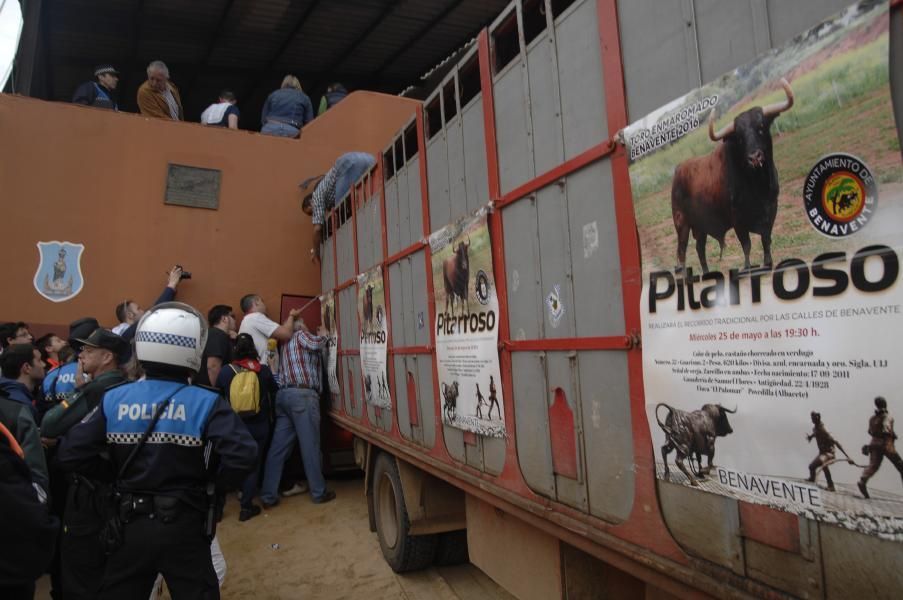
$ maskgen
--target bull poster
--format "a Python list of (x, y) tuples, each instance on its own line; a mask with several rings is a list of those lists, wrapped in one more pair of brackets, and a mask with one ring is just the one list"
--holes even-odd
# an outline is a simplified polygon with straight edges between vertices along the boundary
[(328, 375), (329, 388), (332, 394), (340, 394), (340, 390), (337, 377), (337, 359), (338, 337), (335, 306), (335, 296), (333, 291), (329, 291), (320, 297), (321, 303), (321, 322), (327, 332), (326, 359)]
[(888, 3), (862, 2), (770, 52), (646, 116), (623, 131), (642, 257), (643, 287), (641, 305), (646, 409), (659, 479), (771, 507), (894, 541), (903, 541), (903, 461), (898, 453), (894, 418), (903, 416), (903, 360), (898, 349), (903, 330), (903, 283), (899, 282), (903, 216), (903, 163), (889, 84)]
[(359, 322), (360, 326), (360, 352), (362, 383), (366, 402), (374, 406), (385, 408), (391, 408), (391, 400), (387, 367), (387, 351), (388, 315), (385, 309), (385, 300), (384, 283), (381, 266), (357, 276)]
[(487, 221), (487, 209), (481, 209), (475, 214), (461, 219), (432, 234), (430, 238), (435, 309), (436, 357), (442, 407), (443, 422), (447, 425), (491, 437), (505, 437), (505, 426), (498, 349), (498, 322), (499, 306), (494, 283), (491, 242)]

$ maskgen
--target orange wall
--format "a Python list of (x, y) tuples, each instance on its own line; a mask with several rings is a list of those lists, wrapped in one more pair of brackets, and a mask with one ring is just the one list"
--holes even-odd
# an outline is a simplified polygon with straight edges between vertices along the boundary
[[(0, 94), (0, 201), (3, 237), (0, 321), (17, 320), (59, 327), (83, 316), (96, 316), (104, 325), (115, 325), (114, 306), (128, 297), (147, 307), (165, 286), (167, 267), (179, 263), (195, 276), (180, 287), (178, 297), (205, 313), (213, 304), (226, 303), (238, 310), (239, 297), (252, 291), (263, 295), (272, 317), (278, 317), (281, 294), (316, 295), (320, 290), (319, 268), (308, 260), (312, 229), (309, 218), (302, 214), (297, 184), (306, 177), (325, 172), (342, 152), (357, 150), (378, 154), (414, 113), (416, 101), (359, 91), (306, 127), (300, 141), (152, 119), (134, 115)], [(85, 282), (82, 292), (69, 301), (54, 304), (37, 293), (32, 282), (40, 260), (36, 242), (57, 240), (85, 244), (81, 267)], [(169, 162), (222, 170), (218, 211), (164, 205), (167, 166)]]

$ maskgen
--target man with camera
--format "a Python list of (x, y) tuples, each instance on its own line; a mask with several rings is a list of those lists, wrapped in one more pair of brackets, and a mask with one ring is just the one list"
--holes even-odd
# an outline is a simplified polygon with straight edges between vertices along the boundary
[(257, 457), (257, 445), (227, 401), (215, 391), (190, 384), (190, 379), (201, 367), (201, 357), (207, 337), (207, 321), (193, 307), (174, 302), (155, 305), (139, 320), (135, 337), (135, 353), (147, 379), (107, 389), (98, 407), (61, 439), (58, 460), (64, 470), (87, 474), (97, 467), (100, 452), (109, 452), (115, 474), (109, 514), (102, 529), (102, 539), (109, 555), (98, 599), (146, 598), (158, 573), (162, 574), (174, 598), (220, 598), (218, 582), (211, 558), (211, 546), (220, 504), (217, 498), (227, 489), (237, 487), (252, 469)]
[[(191, 279), (191, 273), (184, 270), (181, 265), (175, 265), (167, 272), (167, 285), (160, 295), (152, 305), (153, 306), (166, 302), (172, 302), (175, 298), (177, 289), (181, 281), (185, 279)], [(137, 324), (145, 313), (144, 309), (132, 302), (133, 307), (134, 321), (120, 334), (126, 341), (131, 342), (135, 335)]]

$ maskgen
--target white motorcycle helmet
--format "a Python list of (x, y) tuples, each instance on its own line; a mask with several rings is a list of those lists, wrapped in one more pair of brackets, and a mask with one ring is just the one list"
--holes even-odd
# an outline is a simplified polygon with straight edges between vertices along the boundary
[(197, 310), (186, 304), (178, 302), (167, 302), (155, 306), (146, 312), (138, 323), (135, 338), (135, 351), (138, 362), (143, 363), (148, 362), (186, 368), (196, 373), (200, 368), (202, 355), (206, 344), (208, 332), (207, 322)]

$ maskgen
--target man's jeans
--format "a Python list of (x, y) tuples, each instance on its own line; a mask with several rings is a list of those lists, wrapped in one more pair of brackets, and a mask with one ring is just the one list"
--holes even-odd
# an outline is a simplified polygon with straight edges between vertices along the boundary
[(268, 121), (261, 129), (261, 134), (292, 138), (298, 138), (300, 135), (300, 130), (297, 128), (289, 124), (275, 121)]
[(336, 182), (334, 202), (336, 205), (347, 194), (352, 185), (356, 181), (365, 173), (371, 169), (376, 162), (373, 156), (367, 153), (357, 152), (351, 152), (343, 155), (337, 160), (334, 167), (336, 170)]
[(319, 395), (315, 390), (296, 388), (285, 388), (279, 390), (276, 397), (276, 419), (272, 442), (266, 460), (265, 473), (260, 498), (265, 504), (275, 504), (278, 499), (278, 487), (284, 464), (296, 439), (300, 447), (304, 469), (312, 497), (319, 500), (327, 490), (322, 472), (320, 446), (320, 420)]

